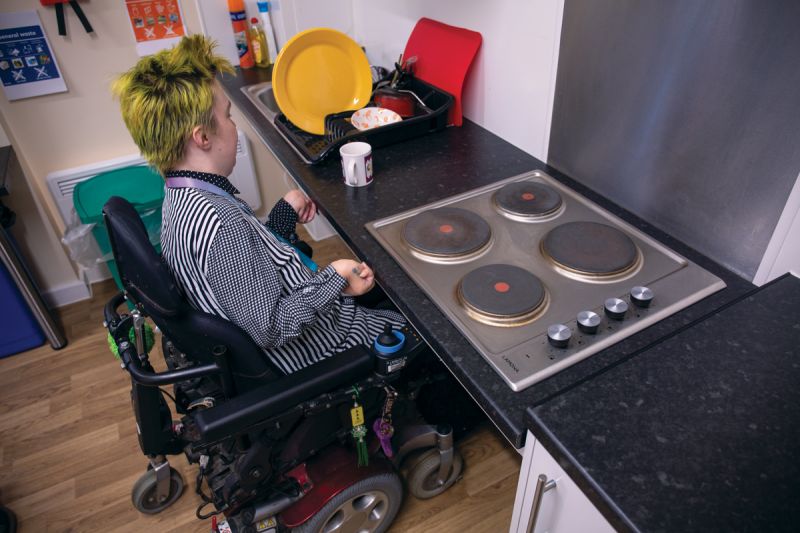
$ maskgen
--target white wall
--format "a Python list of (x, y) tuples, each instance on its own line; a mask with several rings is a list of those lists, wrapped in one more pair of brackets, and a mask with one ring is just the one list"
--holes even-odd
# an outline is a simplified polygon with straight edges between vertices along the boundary
[[(270, 0), (270, 18), (279, 50), (291, 37), (305, 29), (319, 27), (333, 28), (354, 36), (352, 0)], [(226, 56), (232, 63), (237, 64), (238, 59), (232, 34), (228, 11), (227, 0), (193, 0), (197, 10), (202, 31), (218, 43), (218, 52)], [(249, 18), (259, 16), (256, 0), (243, 0)]]
[(477, 2), (472, 0), (441, 0), (433, 2), (417, 0), (279, 0), (273, 16), (278, 40), (281, 45), (296, 32), (319, 26), (331, 27), (349, 34), (365, 48), (371, 63), (391, 68), (404, 48), (412, 29), (419, 18), (425, 17), (480, 32), (483, 42), (464, 89), (463, 115), (536, 157), (546, 161), (564, 0), (550, 0)]
[[(355, 37), (355, 29), (353, 0), (270, 0), (271, 17), (278, 46), (282, 47), (291, 37), (303, 30), (316, 27), (324, 27), (333, 28)], [(254, 4), (257, 0), (245, 0)]]
[(499, 0), (492, 2), (479, 2), (471, 0), (444, 0), (440, 1), (408, 0), (401, 2), (389, 0), (354, 0), (354, 16), (357, 39), (366, 46), (369, 57), (389, 67), (402, 51), (416, 21), (423, 16), (482, 33), (483, 42), (465, 87), (463, 107), (465, 116), (539, 159), (546, 162), (563, 11), (563, 0), (535, 0), (522, 2), (514, 0)]

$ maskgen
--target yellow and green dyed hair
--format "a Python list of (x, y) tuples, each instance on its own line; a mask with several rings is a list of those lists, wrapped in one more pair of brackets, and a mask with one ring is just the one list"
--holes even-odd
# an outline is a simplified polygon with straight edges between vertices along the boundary
[(111, 91), (119, 98), (124, 121), (134, 141), (150, 164), (163, 174), (183, 158), (185, 144), (195, 126), (205, 126), (213, 131), (215, 125), (213, 119), (213, 82), (217, 73), (233, 73), (234, 69), (226, 59), (213, 53), (215, 43), (200, 35), (185, 37), (174, 47), (143, 58), (132, 68), (115, 80)]

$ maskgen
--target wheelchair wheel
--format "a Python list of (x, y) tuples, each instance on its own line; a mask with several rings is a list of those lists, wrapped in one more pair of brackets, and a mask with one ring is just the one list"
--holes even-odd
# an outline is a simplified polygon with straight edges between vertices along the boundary
[(403, 497), (402, 483), (398, 475), (393, 472), (371, 476), (352, 485), (334, 497), (308, 521), (297, 528), (292, 529), (293, 533), (332, 533), (356, 531), (360, 533), (381, 533), (386, 531), (392, 523), (401, 505)]
[(454, 449), (453, 462), (450, 473), (445, 481), (441, 486), (437, 482), (437, 478), (440, 462), (440, 457), (439, 450), (435, 448), (424, 453), (409, 471), (407, 477), (407, 483), (409, 491), (418, 499), (428, 499), (436, 496), (442, 493), (452, 486), (459, 477), (463, 468), (463, 459), (460, 453)]
[(174, 503), (181, 496), (184, 486), (184, 482), (180, 473), (170, 466), (170, 488), (166, 499), (162, 501), (158, 501), (156, 494), (156, 489), (157, 483), (155, 470), (148, 470), (140, 477), (134, 485), (132, 491), (132, 502), (136, 509), (145, 514), (156, 514), (162, 511)]

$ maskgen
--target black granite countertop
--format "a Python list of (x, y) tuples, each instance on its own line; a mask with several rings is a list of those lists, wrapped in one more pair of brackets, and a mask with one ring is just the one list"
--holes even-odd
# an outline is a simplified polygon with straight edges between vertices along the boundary
[(787, 275), (720, 310), (709, 318), (673, 334), (633, 358), (529, 410), (529, 421), (532, 431), (569, 474), (618, 529), (653, 532), (722, 531), (798, 531), (800, 521), (800, 279)]
[[(708, 313), (752, 289), (752, 285), (554, 169), (467, 119), (463, 125), (374, 150), (373, 159), (375, 180), (369, 187), (353, 188), (342, 185), (340, 161), (335, 157), (315, 166), (305, 164), (241, 91), (241, 87), (269, 80), (269, 72), (249, 70), (224, 78), (222, 83), (229, 97), (282, 165), (312, 199), (342, 238), (358, 256), (373, 267), (379, 284), (511, 443), (518, 448), (523, 447), (527, 426), (524, 409), (543, 403), (568, 388), (589, 380), (674, 330)], [(363, 227), (368, 222), (536, 169), (542, 170), (723, 279), (728, 287), (679, 313), (521, 392), (513, 392), (480, 355)]]

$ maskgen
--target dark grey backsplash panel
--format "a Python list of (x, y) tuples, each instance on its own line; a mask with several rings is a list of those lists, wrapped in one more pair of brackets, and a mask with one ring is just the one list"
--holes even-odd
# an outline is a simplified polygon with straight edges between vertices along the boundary
[(566, 0), (549, 153), (550, 164), (743, 276), (753, 278), (800, 168), (800, 1), (686, 0), (678, 1)]

